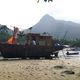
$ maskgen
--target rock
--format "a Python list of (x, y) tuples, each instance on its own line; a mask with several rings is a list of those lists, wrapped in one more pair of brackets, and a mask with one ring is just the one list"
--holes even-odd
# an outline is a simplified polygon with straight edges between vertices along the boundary
[(59, 69), (63, 69), (65, 67), (60, 65), (58, 66), (54, 66), (54, 68)]
[(75, 74), (75, 72), (71, 70), (66, 70), (61, 73), (70, 74)]

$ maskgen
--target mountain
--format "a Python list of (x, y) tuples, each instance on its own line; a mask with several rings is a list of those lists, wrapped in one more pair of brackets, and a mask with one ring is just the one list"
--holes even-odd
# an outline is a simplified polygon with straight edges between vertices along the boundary
[[(41, 33), (46, 32), (50, 33), (53, 37), (61, 39), (60, 38), (70, 39), (68, 40), (72, 39), (71, 40), (79, 38), (78, 39), (80, 38), (79, 32), (80, 34), (80, 24), (75, 23), (70, 21), (58, 20), (54, 19), (52, 16), (48, 15), (45, 15), (41, 18), (43, 19), (39, 19), (41, 20), (36, 24), (33, 26), (32, 27), (31, 32), (37, 33)], [(27, 30), (24, 30), (24, 33), (30, 32), (29, 29), (25, 29)]]

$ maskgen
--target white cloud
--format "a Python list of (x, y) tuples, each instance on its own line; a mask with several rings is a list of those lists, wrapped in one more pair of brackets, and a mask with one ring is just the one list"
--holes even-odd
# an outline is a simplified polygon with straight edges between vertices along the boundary
[(37, 0), (0, 0), (0, 24), (5, 24), (14, 26), (18, 26), (19, 28), (24, 29), (28, 28), (34, 25), (39, 21), (42, 16), (46, 14), (50, 14), (51, 15), (57, 19), (69, 20), (77, 22), (80, 22), (80, 9), (79, 11), (80, 4), (79, 6), (80, 0), (53, 0), (53, 2), (47, 3), (46, 1), (46, 3), (42, 0), (39, 1), (41, 2), (37, 3)]

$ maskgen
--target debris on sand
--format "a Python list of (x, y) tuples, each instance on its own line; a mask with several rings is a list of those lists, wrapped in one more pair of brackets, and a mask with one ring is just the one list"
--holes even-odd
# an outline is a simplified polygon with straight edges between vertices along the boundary
[(66, 66), (57, 65), (59, 66), (54, 66), (54, 68), (58, 69), (62, 69)]
[(71, 70), (66, 70), (61, 73), (70, 74), (75, 74), (75, 72)]

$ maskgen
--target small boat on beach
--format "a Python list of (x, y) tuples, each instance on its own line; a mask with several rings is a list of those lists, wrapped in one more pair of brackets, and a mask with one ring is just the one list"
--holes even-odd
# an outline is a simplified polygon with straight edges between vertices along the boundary
[(67, 51), (66, 54), (69, 55), (78, 55), (80, 53), (77, 51)]

